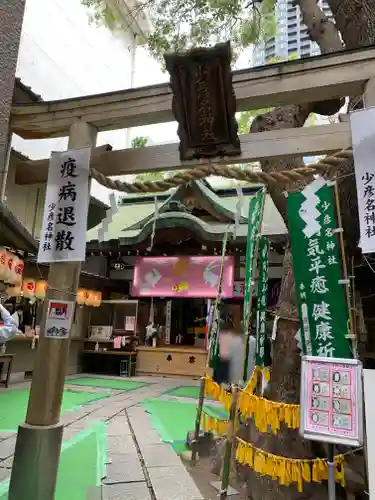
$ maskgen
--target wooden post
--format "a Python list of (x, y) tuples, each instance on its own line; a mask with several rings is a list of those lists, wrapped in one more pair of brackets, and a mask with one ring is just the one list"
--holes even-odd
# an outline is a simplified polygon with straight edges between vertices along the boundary
[[(210, 350), (209, 348), (204, 375), (204, 376), (201, 380), (199, 398), (195, 425), (194, 438), (192, 445), (192, 464), (196, 464), (197, 452), (197, 445), (199, 440), (201, 416), (204, 403), (205, 389), (206, 378), (209, 365)], [(210, 329), (211, 335), (216, 312), (217, 314), (217, 342), (219, 342), (219, 327), (220, 319), (218, 309), (220, 303), (222, 291), (222, 281), (224, 266), (224, 259), (226, 255), (226, 249), (228, 238), (228, 233), (229, 229), (227, 229), (223, 240), (221, 260), (220, 270), (218, 280), (217, 294), (212, 315)]]
[(343, 277), (345, 281), (345, 293), (347, 302), (349, 323), (349, 329), (352, 343), (353, 357), (356, 358), (358, 357), (357, 348), (357, 337), (354, 331), (353, 324), (353, 314), (351, 297), (350, 288), (350, 280), (348, 275), (347, 266), (345, 247), (344, 241), (342, 220), (340, 208), (340, 202), (337, 181), (334, 181), (334, 191), (336, 210), (337, 221), (339, 230), (338, 236), (342, 259), (342, 265)]
[(195, 465), (197, 458), (197, 447), (200, 431), (200, 426), (203, 408), (204, 403), (205, 389), (206, 377), (206, 373), (205, 376), (201, 379), (199, 396), (197, 410), (195, 425), (194, 435), (194, 439), (192, 443), (192, 464)]
[(220, 500), (226, 500), (227, 498), (229, 484), (232, 454), (235, 442), (235, 438), (237, 419), (237, 407), (239, 395), (239, 390), (238, 386), (232, 386), (232, 399), (230, 411), (230, 417), (228, 427), (227, 437), (226, 439), (224, 456), (222, 474), (222, 479), (220, 495)]
[[(54, 496), (62, 440), (63, 426), (59, 421), (70, 343), (70, 339), (45, 339), (43, 326), (41, 332), (32, 382), (27, 414), (25, 423), (20, 425), (18, 432), (8, 500), (23, 500), (28, 497), (37, 500), (51, 500)], [(81, 268), (81, 262), (71, 263), (54, 263), (50, 265), (48, 279), (48, 291), (44, 304), (42, 325), (45, 325), (49, 300), (53, 299), (62, 300), (75, 300)], [(95, 145), (97, 132), (90, 124), (78, 121), (71, 126), (69, 140), (68, 149), (77, 149)]]

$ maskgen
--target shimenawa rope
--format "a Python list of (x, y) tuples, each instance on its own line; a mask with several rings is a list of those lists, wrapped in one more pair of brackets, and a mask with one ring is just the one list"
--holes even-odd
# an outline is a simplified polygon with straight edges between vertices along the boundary
[(90, 172), (92, 177), (98, 182), (109, 189), (130, 193), (150, 193), (162, 192), (174, 187), (185, 184), (193, 180), (197, 180), (205, 178), (211, 175), (215, 175), (246, 182), (265, 184), (285, 184), (298, 181), (315, 174), (330, 175), (353, 156), (352, 148), (347, 148), (326, 157), (315, 164), (311, 164), (305, 167), (277, 172), (255, 172), (249, 169), (244, 169), (239, 167), (215, 164), (211, 163), (195, 167), (194, 169), (184, 171), (164, 180), (159, 181), (141, 182), (129, 183), (111, 179), (103, 174), (92, 168)]

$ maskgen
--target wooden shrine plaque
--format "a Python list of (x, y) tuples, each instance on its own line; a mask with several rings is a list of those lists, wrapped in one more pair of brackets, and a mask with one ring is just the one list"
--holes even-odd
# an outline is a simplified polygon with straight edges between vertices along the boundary
[(219, 44), (212, 48), (201, 48), (193, 49), (183, 54), (165, 54), (166, 67), (171, 77), (171, 86), (173, 94), (172, 109), (179, 126), (178, 133), (180, 140), (180, 157), (181, 161), (197, 158), (211, 158), (219, 156), (232, 156), (241, 154), (240, 142), (237, 131), (237, 123), (235, 118), (236, 102), (232, 83), (231, 58), (230, 42)]

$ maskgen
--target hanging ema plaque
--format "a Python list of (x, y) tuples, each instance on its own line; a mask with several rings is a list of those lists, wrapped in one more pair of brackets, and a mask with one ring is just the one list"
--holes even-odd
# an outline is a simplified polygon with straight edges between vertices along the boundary
[(175, 118), (178, 123), (178, 133), (180, 140), (180, 157), (181, 161), (197, 158), (211, 158), (217, 156), (230, 156), (239, 155), (241, 151), (237, 130), (237, 123), (235, 119), (236, 105), (232, 82), (230, 42), (226, 42), (211, 48), (197, 48), (182, 54), (168, 54), (164, 56), (167, 69), (171, 77), (171, 86), (173, 93), (172, 107)]

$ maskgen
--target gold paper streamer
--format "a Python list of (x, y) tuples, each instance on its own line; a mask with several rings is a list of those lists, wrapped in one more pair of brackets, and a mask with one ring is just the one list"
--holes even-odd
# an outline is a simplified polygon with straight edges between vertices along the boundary
[[(296, 484), (299, 492), (303, 491), (303, 483), (320, 482), (328, 479), (328, 469), (327, 460), (318, 458), (314, 459), (295, 459), (278, 456), (264, 451), (253, 446), (249, 443), (237, 438), (236, 460), (241, 464), (246, 465), (259, 474), (263, 476), (268, 476), (278, 481), (280, 485), (288, 486), (292, 484)], [(336, 477), (336, 481), (345, 487), (344, 470), (344, 455), (338, 455), (335, 457)]]
[[(277, 433), (283, 423), (292, 429), (298, 429), (300, 424), (300, 406), (296, 405), (274, 402), (254, 394), (262, 368), (256, 367), (251, 378), (245, 388), (241, 392), (238, 405), (241, 416), (247, 418), (253, 418), (256, 426), (260, 432), (268, 432), (269, 428), (273, 433)], [(226, 410), (230, 410), (232, 395), (226, 391), (209, 377), (206, 377), (205, 390), (206, 396), (209, 396), (222, 403)], [(266, 370), (265, 377), (269, 376), (269, 371)]]

